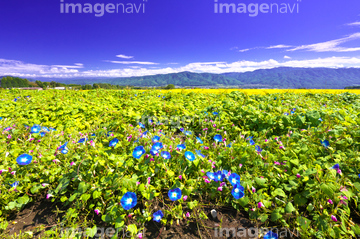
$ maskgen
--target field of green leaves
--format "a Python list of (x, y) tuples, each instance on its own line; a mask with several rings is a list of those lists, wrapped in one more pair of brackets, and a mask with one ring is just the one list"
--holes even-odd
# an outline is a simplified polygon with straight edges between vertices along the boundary
[[(165, 91), (108, 91), (104, 90), (88, 91), (12, 91), (0, 91), (0, 231), (6, 231), (9, 217), (40, 197), (46, 196), (47, 200), (70, 206), (62, 220), (64, 226), (72, 226), (90, 215), (97, 214), (103, 221), (117, 229), (125, 229), (135, 238), (142, 238), (144, 223), (153, 219), (160, 227), (186, 220), (202, 220), (208, 217), (202, 210), (203, 200), (210, 201), (215, 205), (226, 205), (245, 212), (254, 223), (270, 224), (298, 230), (303, 238), (350, 238), (360, 234), (359, 220), (360, 172), (359, 140), (360, 134), (360, 96), (356, 94), (283, 93), (260, 95), (247, 95), (237, 91), (222, 94), (184, 93)], [(88, 235), (96, 235), (96, 225), (92, 225)], [(275, 232), (266, 234), (263, 238), (278, 238)]]

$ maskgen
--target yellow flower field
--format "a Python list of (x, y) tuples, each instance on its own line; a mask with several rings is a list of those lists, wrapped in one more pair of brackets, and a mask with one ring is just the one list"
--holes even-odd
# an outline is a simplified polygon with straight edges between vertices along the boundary
[(247, 94), (253, 95), (254, 94), (261, 94), (288, 93), (323, 93), (340, 94), (346, 92), (358, 94), (360, 94), (360, 90), (350, 90), (328, 89), (174, 89), (176, 90), (171, 90), (172, 92), (181, 93), (187, 93), (191, 92), (202, 93), (216, 93), (214, 94), (223, 93), (229, 93), (233, 91), (238, 91), (243, 92)]

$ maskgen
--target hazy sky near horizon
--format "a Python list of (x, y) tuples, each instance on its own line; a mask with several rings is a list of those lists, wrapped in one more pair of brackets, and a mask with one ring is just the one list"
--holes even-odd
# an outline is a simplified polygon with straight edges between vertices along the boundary
[(217, 73), (250, 71), (284, 66), (295, 67), (360, 67), (360, 0), (341, 0), (235, 0), (30, 0), (1, 0), (0, 5), (0, 31), (0, 75), (10, 75), (24, 77), (118, 77), (138, 76), (171, 73), (184, 71)]

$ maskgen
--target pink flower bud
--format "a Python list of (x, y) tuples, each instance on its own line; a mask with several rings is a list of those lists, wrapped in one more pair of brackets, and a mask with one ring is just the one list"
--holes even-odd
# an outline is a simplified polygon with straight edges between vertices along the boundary
[(333, 215), (331, 215), (331, 219), (335, 222), (337, 222), (338, 221), (336, 217)]

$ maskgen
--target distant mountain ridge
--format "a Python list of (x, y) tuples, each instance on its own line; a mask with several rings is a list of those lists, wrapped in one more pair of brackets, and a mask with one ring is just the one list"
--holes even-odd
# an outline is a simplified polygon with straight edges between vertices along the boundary
[(39, 80), (46, 81), (53, 80), (57, 82), (68, 84), (79, 84), (108, 83), (116, 85), (147, 86), (164, 86), (171, 84), (182, 87), (186, 86), (195, 87), (221, 87), (236, 86), (240, 88), (301, 88), (324, 89), (341, 89), (350, 86), (360, 85), (360, 68), (303, 68), (281, 67), (270, 69), (262, 69), (251, 72), (215, 74), (209, 73), (201, 73), (183, 72), (177, 73), (156, 75), (137, 77), (113, 78), (92, 78), (94, 79), (80, 78), (69, 79), (63, 78), (52, 78), (50, 79), (38, 78)]

